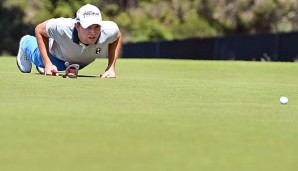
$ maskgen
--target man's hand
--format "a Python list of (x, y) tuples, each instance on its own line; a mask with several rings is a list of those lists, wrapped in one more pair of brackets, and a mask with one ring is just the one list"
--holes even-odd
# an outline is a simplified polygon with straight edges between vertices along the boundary
[(49, 42), (49, 36), (46, 31), (46, 26), (48, 21), (45, 21), (45, 22), (38, 24), (35, 29), (35, 34), (39, 50), (41, 54), (45, 68), (44, 69), (44, 74), (47, 75), (52, 75), (52, 73), (51, 71), (57, 72), (57, 67), (54, 65), (52, 63), (49, 56), (49, 46), (48, 48)]
[(49, 66), (45, 66), (45, 75), (53, 75), (53, 73), (57, 73), (58, 71), (57, 67), (54, 65), (47, 65)]
[(120, 31), (118, 32), (118, 36), (117, 38), (113, 43), (109, 44), (108, 49), (108, 66), (105, 71), (105, 73), (100, 75), (100, 78), (116, 78), (115, 67), (116, 61), (118, 57), (121, 45), (121, 43), (122, 35)]
[(111, 68), (107, 70), (106, 69), (105, 73), (100, 75), (100, 78), (116, 78), (116, 76), (114, 68)]

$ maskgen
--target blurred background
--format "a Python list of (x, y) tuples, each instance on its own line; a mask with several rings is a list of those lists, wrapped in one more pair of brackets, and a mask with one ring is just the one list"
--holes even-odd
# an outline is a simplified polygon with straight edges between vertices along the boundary
[(74, 18), (77, 10), (84, 4), (89, 3), (96, 5), (102, 11), (103, 20), (111, 20), (116, 22), (120, 28), (123, 34), (123, 44), (134, 44), (140, 42), (165, 42), (193, 39), (205, 39), (232, 35), (241, 34), (250, 35), (265, 34), (289, 33), (298, 31), (298, 0), (182, 0), (81, 0), (0, 0), (0, 38), (1, 36), (0, 51), (0, 55), (16, 55), (18, 47), (18, 42), (21, 37), (26, 34), (34, 34), (34, 29), (37, 24), (47, 19), (64, 16)]

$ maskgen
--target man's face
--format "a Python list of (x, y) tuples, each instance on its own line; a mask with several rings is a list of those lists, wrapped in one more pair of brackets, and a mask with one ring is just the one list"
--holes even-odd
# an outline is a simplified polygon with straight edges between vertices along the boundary
[(101, 28), (99, 25), (95, 24), (94, 24), (90, 26), (85, 29), (79, 24), (77, 22), (75, 26), (78, 32), (78, 36), (81, 43), (88, 45), (95, 44), (100, 34)]

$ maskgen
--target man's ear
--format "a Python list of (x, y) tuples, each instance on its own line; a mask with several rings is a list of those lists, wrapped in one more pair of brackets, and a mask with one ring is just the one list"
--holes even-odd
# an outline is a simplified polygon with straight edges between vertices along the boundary
[(76, 22), (75, 24), (75, 28), (78, 30), (80, 26), (80, 23)]

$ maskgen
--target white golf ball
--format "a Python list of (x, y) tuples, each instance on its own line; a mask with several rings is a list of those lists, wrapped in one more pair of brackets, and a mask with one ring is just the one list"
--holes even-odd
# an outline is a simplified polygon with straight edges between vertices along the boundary
[(286, 104), (288, 103), (288, 98), (284, 96), (280, 97), (280, 103), (285, 105)]

